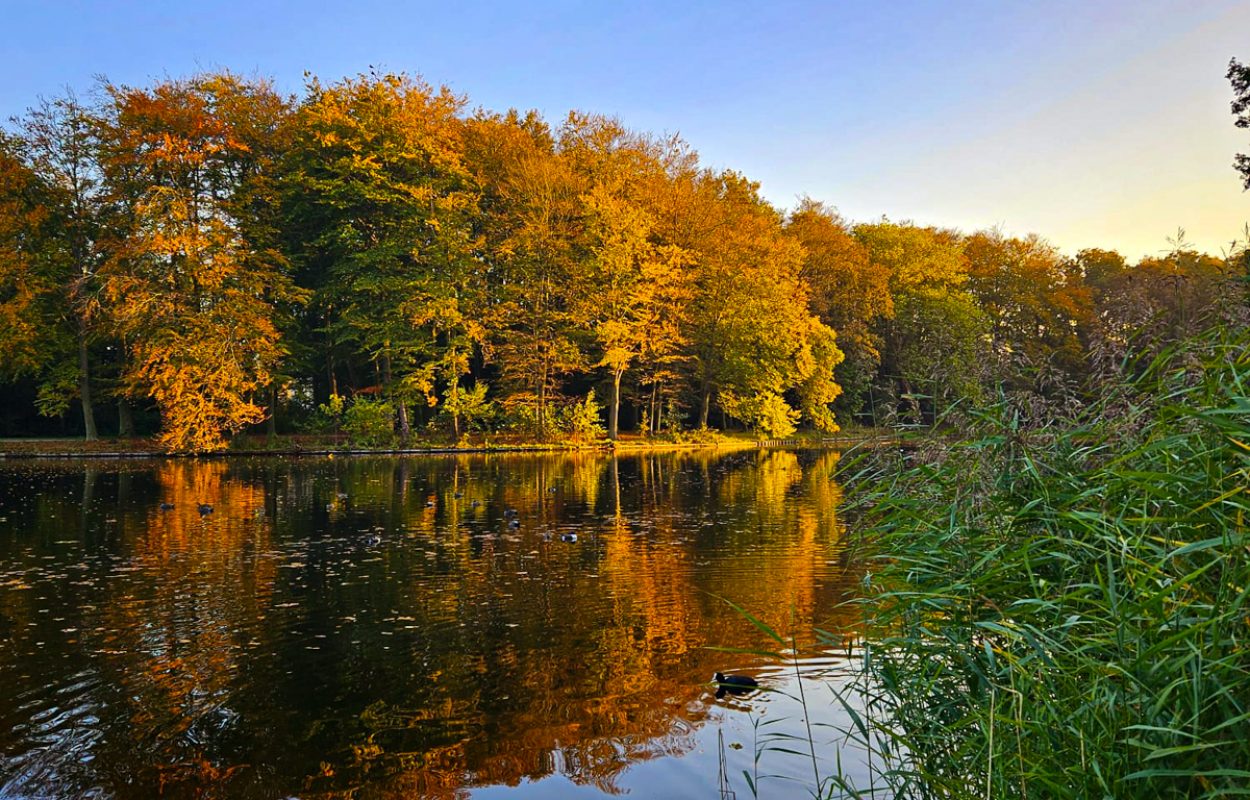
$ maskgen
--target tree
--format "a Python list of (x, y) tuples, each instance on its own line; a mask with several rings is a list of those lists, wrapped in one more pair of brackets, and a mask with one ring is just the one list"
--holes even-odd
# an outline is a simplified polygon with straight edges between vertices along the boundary
[(54, 230), (60, 223), (56, 216), (55, 192), (27, 163), (24, 143), (15, 137), (0, 133), (0, 349), (5, 355), (0, 361), (0, 376), (10, 380), (26, 375), (44, 375), (56, 369), (73, 347), (71, 332), (57, 322), (63, 315), (62, 290), (66, 277), (62, 272), (63, 261), (56, 252)]
[(18, 121), (24, 163), (37, 177), (48, 212), (40, 232), (45, 259), (44, 281), (33, 281), (42, 287), (44, 314), (39, 327), (44, 339), (41, 355), (39, 398), (41, 413), (59, 416), (76, 397), (80, 402), (86, 440), (97, 439), (93, 400), (93, 373), (91, 347), (101, 336), (96, 314), (99, 286), (97, 271), (103, 257), (99, 235), (108, 212), (99, 173), (97, 132), (92, 110), (82, 105), (71, 92), (62, 97), (43, 101)]
[(559, 394), (561, 377), (585, 365), (574, 308), (580, 265), (584, 261), (581, 196), (587, 186), (566, 158), (556, 151), (552, 135), (536, 116), (511, 113), (506, 116), (479, 115), (469, 125), (470, 162), (482, 193), (480, 227), (483, 237), (481, 260), (487, 265), (489, 302), (482, 315), (488, 333), (488, 355), (500, 370), (500, 382), (508, 392), (504, 405), (532, 408), (536, 434), (544, 438), (552, 429), (551, 403)]
[[(1241, 64), (1235, 58), (1230, 60), (1229, 67), (1226, 76), (1230, 81), (1234, 94), (1234, 98), (1231, 103), (1231, 109), (1234, 116), (1236, 126), (1243, 129), (1250, 128), (1250, 65)], [(1250, 154), (1236, 154), (1234, 158), (1234, 167), (1241, 174), (1245, 190), (1250, 190)]]
[[(676, 243), (693, 254), (696, 294), (691, 306), (690, 356), (700, 403), (699, 424), (706, 427), (713, 395), (726, 390), (739, 400), (769, 393), (779, 395), (806, 384), (814, 388), (809, 397), (828, 396), (828, 386), (836, 386), (831, 373), (843, 355), (832, 342), (834, 334), (808, 311), (808, 287), (799, 275), (804, 255), (801, 245), (783, 233), (780, 214), (759, 197), (758, 185), (731, 171), (716, 175), (706, 174), (692, 187), (696, 193), (683, 204), (684, 223), (672, 227)], [(832, 418), (823, 414), (812, 421), (832, 425)]]
[[(1040, 368), (1051, 363), (1069, 378), (1079, 379), (1085, 371), (1085, 350), (1080, 334), (1088, 328), (1094, 314), (1091, 294), (1079, 270), (1071, 269), (1055, 249), (1037, 236), (1018, 238), (1007, 237), (996, 231), (984, 231), (966, 237), (963, 250), (969, 264), (969, 290), (991, 322), (991, 345), (1004, 361)], [(1004, 377), (1017, 381), (1025, 377), (1012, 370)]]
[(468, 365), (468, 355), (484, 334), (472, 303), (479, 292), (474, 282), (472, 221), (477, 199), (461, 155), (461, 98), (408, 76), (369, 74), (325, 86), (314, 79), (295, 119), (295, 141), (288, 159), (289, 215), (304, 217), (311, 242), (301, 257), (321, 275), (317, 300), (332, 340), (360, 349), (379, 367), (384, 391), (396, 398), (401, 437), (410, 437), (408, 403), (421, 394), (434, 403), (440, 380), (453, 396)]
[(810, 305), (812, 312), (837, 333), (837, 344), (847, 357), (837, 367), (836, 380), (847, 391), (842, 395), (848, 412), (857, 410), (880, 364), (881, 336), (873, 329), (877, 322), (893, 315), (894, 309), (890, 286), (890, 271), (885, 264), (870, 259), (867, 248), (856, 239), (836, 211), (809, 198), (804, 198), (788, 218), (785, 231), (803, 246), (805, 253), (800, 275), (810, 287)]
[(682, 328), (690, 295), (689, 254), (676, 245), (659, 243), (653, 216), (647, 206), (646, 183), (663, 177), (656, 146), (642, 137), (629, 133), (616, 120), (573, 114), (561, 132), (561, 151), (590, 186), (580, 199), (586, 263), (578, 270), (579, 300), (574, 305), (577, 323), (592, 332), (598, 359), (595, 365), (608, 368), (612, 381), (608, 431), (611, 439), (618, 439), (622, 381), (627, 370), (640, 360), (662, 361), (684, 342)]
[(916, 412), (922, 411), (921, 397), (928, 397), (936, 413), (938, 400), (950, 401), (963, 398), (980, 399), (986, 371), (986, 341), (989, 337), (990, 321), (967, 291), (928, 289), (904, 293), (897, 297), (895, 316), (885, 326), (886, 349), (882, 367), (885, 375), (899, 381), (906, 405)]
[(857, 226), (853, 234), (868, 251), (870, 260), (888, 272), (895, 314), (877, 325), (885, 344), (882, 356), (881, 381), (893, 392), (909, 398), (913, 411), (920, 406), (915, 399), (924, 394), (934, 397), (978, 397), (983, 369), (982, 357), (989, 323), (965, 288), (969, 267), (960, 238), (953, 232), (885, 221)]
[(131, 223), (116, 232), (103, 268), (103, 298), (110, 321), (132, 350), (124, 375), (128, 391), (153, 397), (162, 413), (161, 444), (173, 451), (211, 451), (225, 447), (225, 436), (263, 419), (264, 411), (256, 402), (285, 352), (277, 325), (280, 304), (300, 302), (302, 295), (291, 283), (285, 258), (267, 240), (260, 222), (275, 199), (263, 193), (263, 179), (273, 168), (274, 151), (271, 140), (283, 122), (289, 105), (267, 83), (244, 81), (227, 73), (163, 82), (147, 89), (106, 85), (110, 100), (101, 124), (104, 143), (102, 162), (113, 200), (130, 206)]
[(949, 288), (966, 284), (968, 267), (958, 235), (952, 232), (883, 220), (879, 223), (861, 224), (854, 227), (854, 236), (867, 250), (870, 261), (888, 273), (891, 295), (896, 296), (900, 293), (922, 289)]

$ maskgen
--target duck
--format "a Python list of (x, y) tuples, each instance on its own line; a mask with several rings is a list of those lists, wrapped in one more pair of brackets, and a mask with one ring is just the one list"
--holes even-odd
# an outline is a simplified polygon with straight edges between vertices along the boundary
[(459, 499), (463, 497), (463, 493), (458, 491), (453, 494), (454, 499)]
[(427, 508), (432, 508), (436, 505), (435, 504), (433, 500), (427, 500), (425, 504), (426, 509)]
[(508, 527), (514, 529), (519, 528), (521, 523), (519, 519), (515, 517), (508, 520)]
[(474, 508), (478, 508), (482, 505), (480, 501), (475, 499), (471, 503), (471, 507)]
[(575, 543), (579, 540), (577, 534), (573, 533), (564, 533), (560, 537), (562, 542), (571, 543)]
[(163, 502), (159, 504), (159, 509), (165, 511), (174, 509), (174, 504), (167, 502)]
[(212, 505), (204, 503), (199, 503), (197, 507), (198, 512), (201, 516), (205, 516), (213, 513), (214, 509)]
[(515, 508), (507, 507), (504, 511), (504, 518), (514, 518), (518, 516), (518, 512)]
[(714, 675), (714, 682), (718, 685), (716, 697), (721, 698), (728, 694), (740, 695), (745, 694), (759, 687), (758, 681), (748, 676), (740, 675), (726, 675), (718, 671)]
[(364, 537), (362, 541), (367, 546), (371, 547), (380, 544), (382, 540), (380, 536), (376, 534), (369, 534)]

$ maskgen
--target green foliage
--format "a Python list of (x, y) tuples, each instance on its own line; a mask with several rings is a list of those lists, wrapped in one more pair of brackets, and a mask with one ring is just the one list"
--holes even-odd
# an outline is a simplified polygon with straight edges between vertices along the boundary
[(343, 429), (348, 435), (353, 444), (365, 447), (377, 447), (390, 445), (394, 441), (395, 407), (391, 402), (382, 399), (374, 400), (363, 397), (359, 397), (352, 400), (343, 415)]
[(79, 372), (76, 363), (62, 361), (56, 363), (46, 370), (37, 390), (36, 407), (41, 415), (49, 417), (60, 416), (66, 412), (79, 391)]
[(790, 407), (780, 395), (772, 392), (763, 392), (741, 397), (732, 392), (722, 392), (721, 402), (727, 413), (751, 426), (756, 433), (769, 438), (780, 438), (790, 436), (796, 431), (800, 413)]
[(343, 428), (346, 406), (345, 400), (340, 394), (332, 394), (329, 398), (327, 403), (318, 404), (316, 413), (312, 418), (310, 427), (316, 432), (337, 432)]
[(456, 384), (452, 384), (445, 396), (440, 409), (441, 415), (454, 419), (457, 427), (463, 422), (468, 430), (482, 431), (488, 429), (497, 412), (496, 403), (488, 398), (489, 385), (480, 380), (471, 389), (465, 389)]
[(602, 406), (596, 400), (593, 388), (581, 402), (572, 403), (561, 409), (558, 422), (561, 429), (572, 436), (575, 441), (590, 441), (604, 437), (607, 433), (602, 423)]
[(933, 442), (900, 463), (870, 460), (850, 485), (870, 552), (864, 678), (871, 704), (855, 735), (884, 759), (880, 773), (893, 797), (1222, 797), (1242, 791), (1250, 780), (1250, 648), (1246, 648), (1246, 586), (1250, 585), (1247, 514), (1250, 510), (1250, 338), (1244, 329), (1210, 336), (1162, 355), (1135, 382), (1104, 388), (1098, 405), (1071, 418), (1028, 427), (1009, 399), (980, 416), (966, 443)]

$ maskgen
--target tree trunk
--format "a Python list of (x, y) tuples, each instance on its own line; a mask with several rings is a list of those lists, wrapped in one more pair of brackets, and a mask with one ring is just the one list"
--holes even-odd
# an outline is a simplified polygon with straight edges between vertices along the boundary
[(659, 431), (657, 412), (657, 405), (658, 381), (653, 382), (648, 414), (647, 431), (648, 436), (655, 434)]
[(270, 440), (275, 439), (277, 434), (276, 427), (276, 418), (278, 410), (278, 389), (276, 381), (270, 384), (269, 399), (269, 412), (267, 422), (267, 433)]
[[(399, 422), (399, 430), (401, 439), (403, 443), (407, 444), (410, 438), (411, 430), (406, 406), (400, 397), (396, 403)], [(383, 379), (386, 390), (389, 393), (392, 381), (391, 367), (389, 356), (383, 358), (382, 367)]]
[(702, 403), (700, 415), (700, 428), (705, 430), (708, 426), (708, 422), (710, 407), (710, 403), (711, 389), (710, 385), (705, 384), (702, 394)]
[(613, 396), (610, 410), (609, 431), (609, 438), (614, 441), (618, 440), (619, 424), (620, 388), (622, 376), (622, 372), (618, 370), (614, 371)]
[(78, 338), (79, 375), (79, 387), (84, 423), (85, 437), (86, 441), (94, 441), (98, 439), (91, 394), (88, 349), (85, 335), (80, 331)]
[(330, 396), (338, 395), (338, 389), (332, 350), (327, 347), (326, 356), (327, 375), (329, 382)]
[(124, 397), (117, 397), (118, 423), (118, 436), (122, 438), (134, 437), (134, 424), (130, 405)]
[(546, 419), (546, 405), (547, 367), (544, 362), (540, 378), (538, 390), (537, 424), (538, 432), (539, 439), (545, 439), (547, 426)]

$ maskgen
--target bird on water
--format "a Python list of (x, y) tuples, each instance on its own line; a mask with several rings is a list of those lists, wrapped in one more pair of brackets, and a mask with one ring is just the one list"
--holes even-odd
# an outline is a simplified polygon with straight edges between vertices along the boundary
[(758, 681), (748, 676), (738, 675), (726, 675), (717, 671), (714, 675), (714, 681), (717, 685), (716, 698), (722, 698), (727, 694), (740, 695), (748, 693), (759, 686)]
[(198, 511), (201, 516), (212, 514), (214, 510), (213, 506), (205, 503), (200, 503), (197, 507)]

